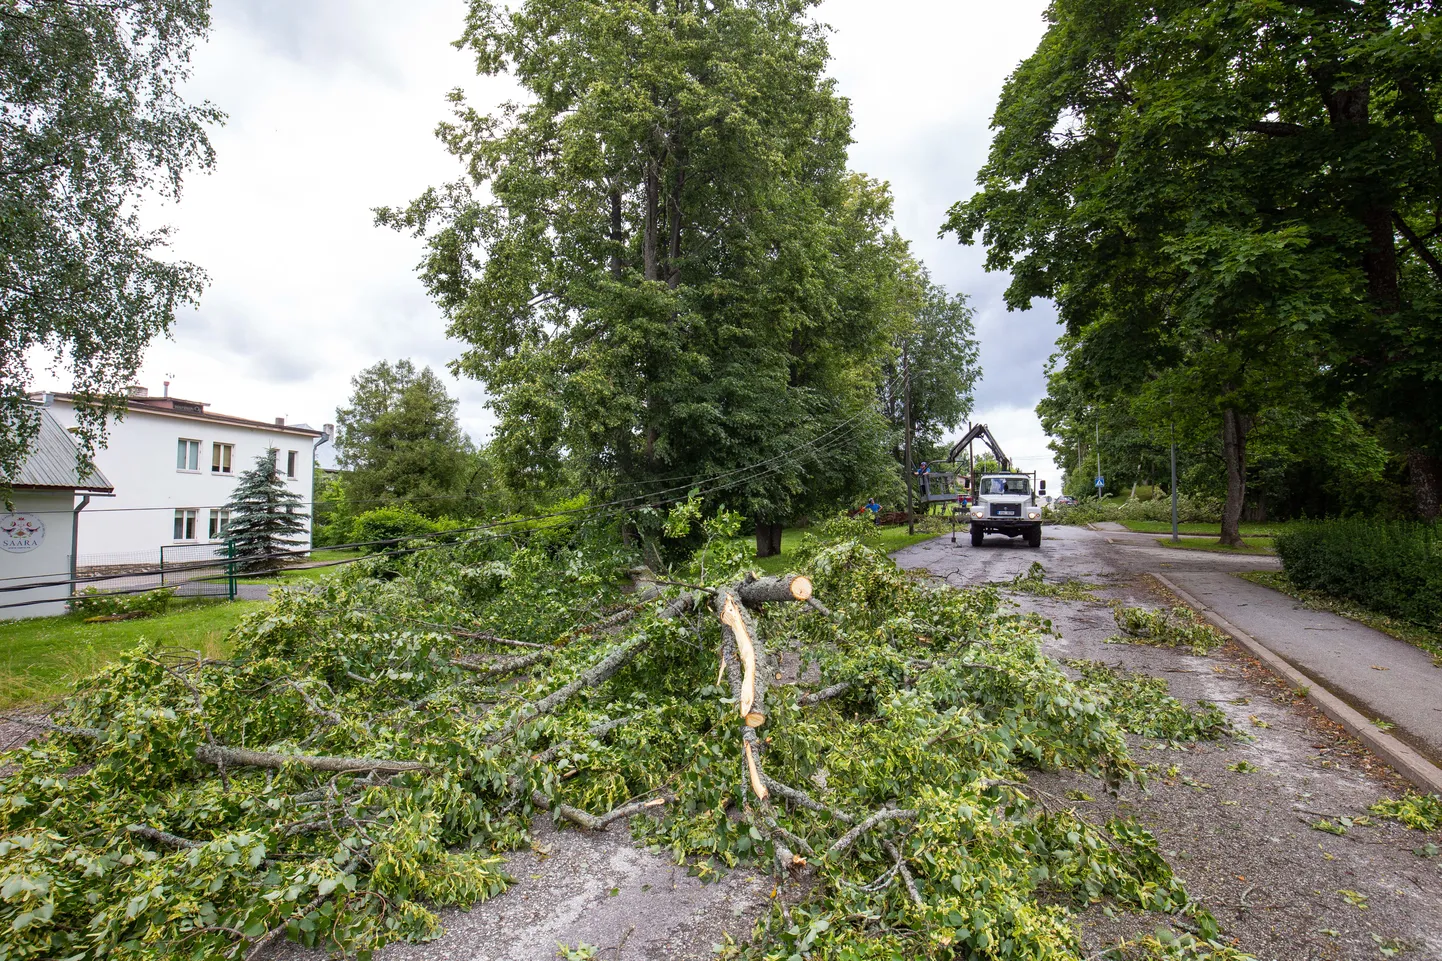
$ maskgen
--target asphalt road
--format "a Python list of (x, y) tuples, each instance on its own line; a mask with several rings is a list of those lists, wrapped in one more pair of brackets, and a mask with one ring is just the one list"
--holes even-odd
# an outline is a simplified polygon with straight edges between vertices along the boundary
[(968, 537), (959, 535), (954, 545), (947, 536), (917, 545), (895, 555), (902, 567), (928, 569), (959, 585), (1009, 580), (1040, 561), (1049, 576), (1110, 584), (1150, 572), (1162, 573), (1311, 678), (1367, 716), (1396, 725), (1390, 732), (1435, 763), (1442, 764), (1442, 672), (1427, 653), (1351, 620), (1307, 608), (1286, 596), (1232, 575), (1245, 570), (1278, 570), (1280, 562), (1268, 556), (1233, 555), (1172, 549), (1157, 545), (1157, 535), (1134, 535), (1072, 527), (1046, 527), (1041, 549), (1027, 549), (1022, 541), (991, 535), (983, 548), (971, 548)]

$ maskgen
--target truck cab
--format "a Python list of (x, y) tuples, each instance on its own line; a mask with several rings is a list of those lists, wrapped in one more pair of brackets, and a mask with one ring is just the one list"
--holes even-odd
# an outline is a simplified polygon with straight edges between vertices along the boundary
[(983, 473), (976, 486), (975, 499), (968, 511), (972, 546), (982, 547), (986, 533), (999, 533), (1013, 538), (1023, 536), (1028, 547), (1039, 548), (1041, 543), (1042, 511), (1037, 502), (1037, 493), (1045, 495), (1045, 481), (1038, 490), (1034, 475), (1016, 472)]

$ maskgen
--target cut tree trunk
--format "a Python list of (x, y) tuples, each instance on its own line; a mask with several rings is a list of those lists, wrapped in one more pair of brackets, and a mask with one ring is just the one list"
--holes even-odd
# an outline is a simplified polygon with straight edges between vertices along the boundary
[(1228, 407), (1223, 413), (1223, 452), (1227, 476), (1227, 494), (1222, 517), (1221, 542), (1230, 547), (1243, 547), (1243, 542), (1240, 533), (1240, 522), (1246, 491), (1246, 452), (1247, 438), (1252, 425), (1253, 418)]

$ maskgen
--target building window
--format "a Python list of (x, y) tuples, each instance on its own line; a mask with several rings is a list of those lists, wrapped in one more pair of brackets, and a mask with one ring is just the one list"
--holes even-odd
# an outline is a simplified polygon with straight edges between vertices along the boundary
[(177, 470), (186, 471), (199, 471), (199, 451), (201, 442), (199, 440), (182, 438), (178, 440), (177, 453)]
[(227, 474), (232, 474), (233, 444), (213, 443), (212, 473)]
[(230, 519), (230, 511), (225, 509), (211, 509), (209, 513), (209, 526), (208, 533), (209, 539), (213, 541), (224, 537), (227, 531)]
[(298, 452), (290, 449), (287, 456), (287, 476), (290, 478), (295, 478), (297, 468)]
[(196, 535), (198, 511), (193, 509), (177, 509), (174, 514), (174, 541), (194, 541), (198, 539)]

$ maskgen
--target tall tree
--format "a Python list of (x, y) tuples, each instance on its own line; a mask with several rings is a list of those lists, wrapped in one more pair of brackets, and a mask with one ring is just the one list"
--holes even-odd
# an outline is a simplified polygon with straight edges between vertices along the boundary
[(428, 237), (421, 276), (450, 319), (450, 332), (469, 346), (455, 369), (484, 381), (499, 419), (493, 449), (511, 484), (522, 489), (573, 457), (593, 485), (633, 495), (767, 461), (765, 474), (732, 474), (719, 496), (768, 525), (784, 520), (827, 488), (862, 485), (884, 468), (887, 424), (874, 407), (880, 369), (914, 290), (909, 253), (889, 227), (890, 199), (884, 186), (846, 172), (850, 112), (822, 72), (828, 56), (822, 30), (806, 17), (811, 0), (621, 0), (603, 5), (529, 0), (510, 13), (474, 0), (464, 42), (485, 74), (511, 73), (529, 99), (486, 117), (457, 102), (457, 119), (441, 128), (444, 141), (468, 169), (468, 180), (428, 192), (404, 210), (379, 210), (380, 221)]
[(197, 300), (205, 275), (192, 264), (160, 260), (168, 231), (145, 229), (134, 207), (145, 196), (179, 197), (182, 175), (194, 168), (209, 169), (214, 157), (204, 129), (224, 118), (213, 106), (185, 103), (177, 89), (188, 75), (189, 50), (210, 29), (209, 0), (3, 0), (0, 4), (0, 317), (0, 351), (0, 475), (13, 475), (33, 434), (33, 421), (22, 416), (20, 404), (31, 383), (30, 357), (35, 352), (48, 353), (73, 376), (73, 389), (87, 402), (77, 407), (79, 445), (87, 456), (104, 437), (105, 416), (120, 409), (123, 388), (133, 380), (149, 341), (170, 330), (177, 306)]
[[(906, 383), (901, 361), (905, 351), (909, 367), (911, 426), (916, 443), (929, 448), (940, 443), (945, 433), (960, 426), (972, 412), (974, 389), (980, 375), (972, 312), (964, 294), (952, 295), (921, 272), (919, 305), (910, 327), (895, 339), (892, 355), (885, 364), (881, 400), (884, 412), (899, 439), (906, 429)], [(900, 447), (894, 444), (894, 453), (900, 457)]]
[(1235, 494), (1244, 482), (1247, 434), (1268, 393), (1302, 375), (1318, 378), (1343, 405), (1350, 391), (1410, 461), (1419, 512), (1435, 517), (1442, 434), (1442, 408), (1424, 401), (1442, 377), (1442, 316), (1435, 308), (1442, 285), (1442, 264), (1432, 249), (1442, 217), (1442, 69), (1432, 5), (1411, 0), (1293, 4), (1058, 0), (1047, 12), (1052, 24), (1038, 49), (1009, 80), (996, 114), (997, 133), (979, 196), (955, 208), (947, 225), (966, 239), (981, 232), (989, 248), (989, 266), (1015, 271), (1008, 302), (1019, 309), (1035, 297), (1055, 297), (1068, 330), (1077, 337), (1094, 324), (1089, 340), (1129, 351), (1133, 361), (1103, 375), (1117, 392), (1129, 391), (1167, 367), (1182, 372), (1194, 398), (1214, 399)]
[(391, 504), (405, 504), (431, 517), (464, 510), (464, 493), (474, 448), (458, 422), (458, 401), (450, 396), (440, 378), (427, 366), (418, 370), (409, 359), (393, 363), (382, 361), (360, 372), (352, 380), (352, 394), (347, 406), (338, 410), (336, 443), (340, 465), (343, 469), (346, 504), (358, 511)]
[(289, 488), (277, 469), (277, 450), (272, 450), (258, 457), (253, 467), (240, 475), (227, 506), (231, 516), (224, 536), (232, 544), (242, 570), (251, 571), (274, 569), (283, 565), (283, 558), (277, 556), (305, 544), (306, 520), (309, 516), (303, 509), (303, 498)]

